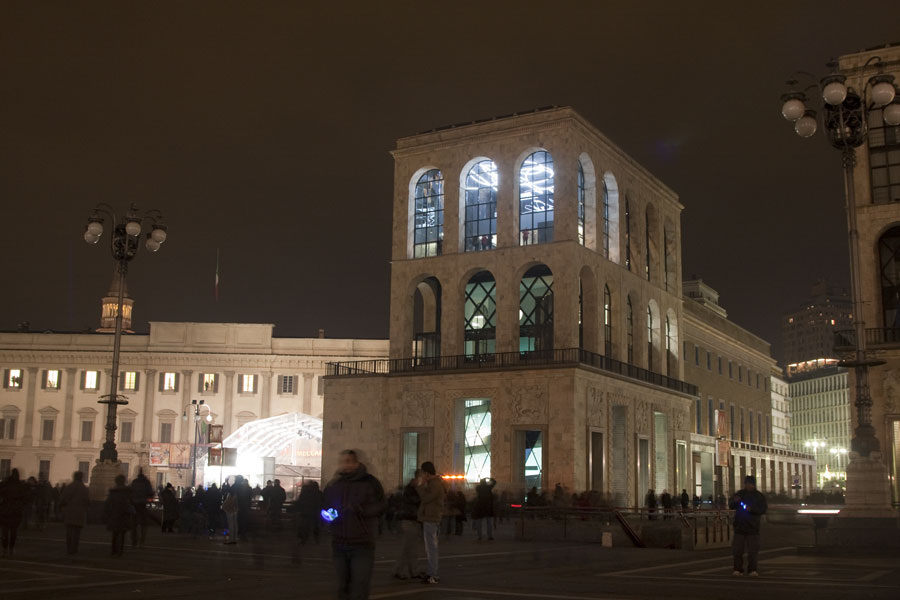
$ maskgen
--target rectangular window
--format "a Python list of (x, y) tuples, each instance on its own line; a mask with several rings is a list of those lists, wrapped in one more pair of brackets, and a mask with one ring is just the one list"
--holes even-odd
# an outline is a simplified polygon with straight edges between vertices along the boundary
[(177, 391), (177, 382), (176, 373), (172, 372), (163, 373), (163, 391)]
[(728, 363), (728, 375), (730, 379), (733, 379), (733, 364), (731, 360), (729, 360)]
[(721, 375), (723, 374), (723, 363), (722, 358), (720, 355), (718, 358), (718, 374)]
[(749, 442), (754, 443), (754, 426), (753, 411), (749, 409)]
[(708, 422), (708, 428), (707, 435), (712, 436), (717, 436), (715, 418), (714, 401), (712, 397), (708, 397), (708, 414), (707, 418)]
[(739, 382), (742, 382), (743, 380), (743, 370), (742, 366), (739, 365), (738, 373), (739, 377)]
[(201, 383), (201, 392), (210, 392), (214, 393), (217, 392), (217, 374), (213, 373), (203, 373)]
[(10, 389), (21, 389), (23, 384), (23, 377), (21, 369), (7, 369), (4, 381), (4, 387)]
[(730, 407), (730, 437), (732, 440), (736, 439), (735, 434), (735, 406), (732, 404)]
[[(6, 417), (6, 439), (15, 439), (16, 435), (16, 429), (17, 419), (14, 417)], [(2, 428), (0, 428), (0, 438), (4, 437), (2, 436)]]
[(711, 361), (711, 352), (707, 351), (706, 356), (707, 367), (710, 372), (712, 370)]
[[(757, 443), (761, 444), (765, 444), (767, 440), (763, 432), (763, 415), (760, 413), (758, 413), (757, 418), (758, 418), (757, 437)], [(768, 426), (768, 416), (766, 416), (767, 422)], [(768, 433), (768, 431), (765, 432)]]
[(128, 479), (130, 468), (130, 464), (126, 462), (121, 462), (120, 465), (120, 472), (126, 477), (126, 481)]
[(4, 480), (10, 475), (11, 471), (11, 459), (0, 459), (0, 480)]
[(293, 394), (295, 389), (295, 376), (291, 375), (283, 375), (281, 377), (280, 394)]
[(54, 436), (55, 420), (53, 419), (43, 419), (42, 422), (42, 432), (41, 441), (52, 441)]
[(160, 432), (159, 439), (161, 443), (172, 443), (172, 437), (173, 423), (160, 423)]
[(89, 442), (93, 440), (93, 429), (94, 421), (81, 421), (81, 442)]
[(49, 481), (50, 469), (50, 460), (40, 460), (39, 463), (39, 468), (38, 477), (39, 481)]
[(99, 389), (99, 371), (83, 371), (83, 384), (82, 389), (95, 391)]
[(760, 376), (758, 373), (756, 376), (756, 388), (759, 389), (760, 389)]
[(699, 347), (695, 346), (695, 365), (699, 366), (700, 362), (700, 351)]
[(743, 406), (740, 410), (740, 441), (745, 441), (745, 412)]
[(701, 401), (698, 397), (696, 400), (696, 433), (701, 434), (702, 432), (702, 406)]
[(122, 389), (129, 391), (137, 391), (138, 387), (137, 376), (137, 372), (124, 372), (123, 374)]
[(44, 372), (44, 389), (60, 389), (60, 370), (48, 370)]
[(85, 483), (87, 482), (89, 477), (90, 471), (90, 461), (78, 461), (78, 469), (83, 475)]
[(119, 443), (131, 443), (133, 438), (133, 422), (129, 421), (124, 421), (120, 423), (119, 430)]
[(251, 394), (256, 392), (256, 385), (257, 375), (240, 375), (240, 393), (249, 393)]

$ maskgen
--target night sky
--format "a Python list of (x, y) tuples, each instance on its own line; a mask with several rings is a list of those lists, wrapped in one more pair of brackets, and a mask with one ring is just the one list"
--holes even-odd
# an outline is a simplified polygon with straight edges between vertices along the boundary
[[(697, 274), (718, 290), (731, 319), (770, 341), (778, 343), (780, 314), (802, 301), (814, 279), (826, 277), (843, 284), (848, 261), (839, 154), (820, 137), (802, 141), (779, 113), (785, 78), (797, 68), (823, 74), (829, 57), (900, 40), (900, 2), (669, 2), (327, 2), (315, 6), (305, 2), (6, 2), (0, 3), (0, 201), (3, 215), (0, 331), (27, 320), (33, 328), (74, 331), (99, 326), (99, 299), (108, 288), (114, 266), (105, 243), (90, 247), (82, 241), (83, 225), (97, 202), (162, 209), (170, 237), (156, 256), (143, 251), (131, 265), (128, 288), (135, 299), (135, 329), (146, 332), (149, 321), (271, 322), (280, 336), (311, 336), (322, 326), (330, 337), (387, 337), (388, 289), (394, 140), (426, 129), (548, 105), (572, 106), (681, 196), (685, 278)], [(220, 302), (213, 301), (216, 248), (221, 254)]]

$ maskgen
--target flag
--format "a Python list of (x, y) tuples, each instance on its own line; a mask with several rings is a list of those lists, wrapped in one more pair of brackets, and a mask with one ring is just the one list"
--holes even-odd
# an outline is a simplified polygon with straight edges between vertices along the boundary
[(219, 294), (219, 249), (217, 248), (216, 262), (215, 277), (215, 288), (214, 286), (215, 301), (218, 302)]

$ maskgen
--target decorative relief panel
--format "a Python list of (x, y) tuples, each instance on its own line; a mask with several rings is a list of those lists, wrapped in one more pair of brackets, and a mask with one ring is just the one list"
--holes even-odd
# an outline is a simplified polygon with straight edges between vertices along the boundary
[(883, 380), (883, 389), (885, 398), (884, 413), (889, 414), (900, 412), (900, 376), (896, 369), (888, 369), (884, 371)]
[(532, 385), (528, 386), (515, 387), (509, 390), (510, 404), (510, 421), (514, 424), (535, 424), (547, 422), (547, 405), (548, 397), (545, 385)]
[(421, 391), (412, 391), (403, 393), (402, 406), (402, 426), (409, 427), (434, 426), (434, 408), (435, 392), (428, 390)]

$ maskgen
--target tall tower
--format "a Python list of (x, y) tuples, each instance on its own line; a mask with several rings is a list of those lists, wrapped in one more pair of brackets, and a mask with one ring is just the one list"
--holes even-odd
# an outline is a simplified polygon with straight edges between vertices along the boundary
[[(117, 266), (112, 278), (111, 285), (107, 293), (102, 299), (101, 318), (100, 327), (95, 330), (99, 333), (113, 333), (115, 330), (115, 324), (117, 313), (119, 286), (120, 279)], [(125, 284), (123, 304), (123, 310), (122, 331), (126, 333), (133, 333), (132, 326), (132, 313), (134, 301), (128, 294), (127, 284)]]

